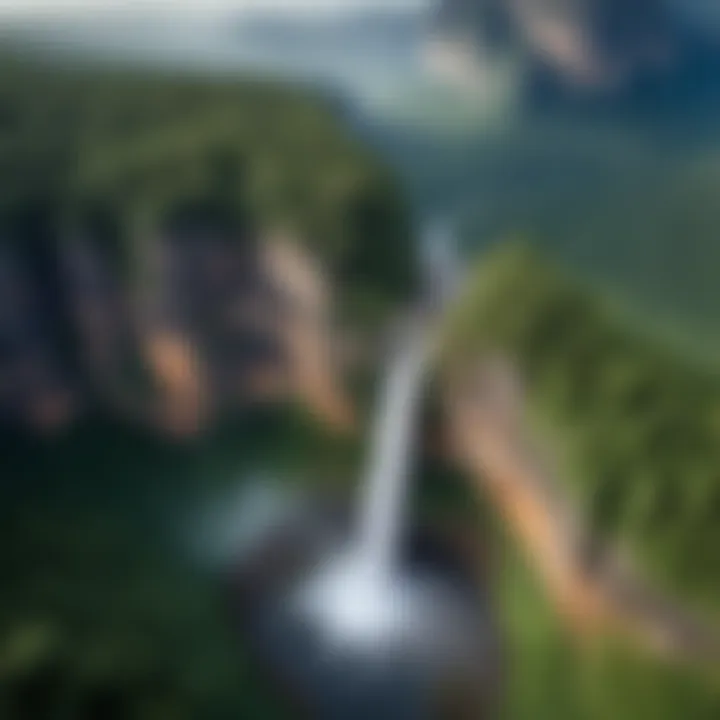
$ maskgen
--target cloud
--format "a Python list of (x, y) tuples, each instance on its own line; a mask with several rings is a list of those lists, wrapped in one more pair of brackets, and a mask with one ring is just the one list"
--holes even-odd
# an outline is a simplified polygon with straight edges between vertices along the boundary
[(222, 12), (246, 10), (256, 10), (295, 13), (309, 13), (368, 8), (406, 8), (420, 7), (427, 4), (426, 0), (0, 0), (0, 14), (14, 17), (53, 15), (82, 12), (120, 11), (133, 13), (163, 11), (200, 13), (210, 15)]

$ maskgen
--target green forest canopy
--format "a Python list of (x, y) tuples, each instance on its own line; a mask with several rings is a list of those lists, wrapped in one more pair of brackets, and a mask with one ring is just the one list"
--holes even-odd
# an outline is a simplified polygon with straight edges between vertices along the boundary
[(596, 529), (610, 537), (627, 540), (658, 580), (689, 597), (718, 604), (720, 577), (716, 553), (720, 543), (720, 377), (689, 362), (660, 343), (635, 329), (607, 304), (551, 266), (529, 247), (519, 244), (493, 250), (480, 262), (451, 327), (449, 352), (467, 354), (482, 349), (507, 352), (520, 363), (532, 408), (549, 428), (566, 463), (565, 476)]
[(19, 244), (41, 236), (59, 244), (76, 227), (90, 227), (97, 241), (112, 245), (127, 260), (130, 241), (141, 237), (144, 243), (161, 224), (194, 208), (212, 212), (216, 220), (234, 223), (236, 236), (246, 235), (250, 225), (262, 232), (275, 224), (294, 230), (337, 273), (344, 289), (390, 299), (406, 291), (411, 283), (410, 225), (403, 199), (390, 174), (359, 145), (333, 115), (329, 101), (318, 94), (264, 81), (183, 79), (168, 76), (42, 68), (4, 57), (0, 84), (0, 220), (4, 236)]

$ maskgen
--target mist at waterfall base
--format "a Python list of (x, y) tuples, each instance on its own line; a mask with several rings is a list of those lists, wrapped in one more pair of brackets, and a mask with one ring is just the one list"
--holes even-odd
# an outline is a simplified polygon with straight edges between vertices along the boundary
[(421, 327), (411, 329), (391, 363), (374, 429), (369, 468), (361, 495), (358, 537), (301, 587), (296, 611), (305, 616), (322, 632), (326, 634), (329, 645), (356, 651), (420, 650), (427, 632), (433, 623), (434, 588), (426, 587), (416, 578), (408, 578), (398, 574), (399, 546), (402, 540), (406, 486), (412, 442), (412, 425), (427, 356), (425, 333)]
[[(363, 543), (363, 521), (380, 522), (349, 514), (328, 512), (321, 499), (289, 489), (285, 483), (256, 480), (220, 504), (209, 514), (202, 545), (204, 559), (231, 581), (230, 605), (258, 670), (267, 676), (289, 705), (311, 710), (309, 717), (350, 720), (436, 717), (436, 702), (443, 689), (485, 677), (494, 657), (495, 643), (482, 602), (444, 557), (418, 549), (410, 522), (402, 533), (395, 517), (388, 531), (398, 544), (392, 549)], [(244, 590), (237, 594), (234, 579), (243, 578)], [(392, 489), (384, 484), (383, 495)]]

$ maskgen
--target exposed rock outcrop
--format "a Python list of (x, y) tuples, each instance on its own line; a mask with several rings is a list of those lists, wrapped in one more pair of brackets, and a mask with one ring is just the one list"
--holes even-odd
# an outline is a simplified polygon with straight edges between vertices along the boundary
[(266, 246), (262, 258), (266, 273), (275, 288), (282, 289), (285, 311), (279, 315), (276, 332), (280, 339), (283, 356), (288, 359), (289, 374), (286, 380), (307, 406), (335, 427), (349, 429), (352, 425), (352, 409), (341, 385), (338, 369), (341, 346), (338, 330), (333, 325), (332, 315), (333, 303), (327, 278), (290, 237), (279, 236), (271, 239)]
[(59, 349), (45, 326), (59, 319), (42, 315), (31, 273), (9, 248), (0, 256), (0, 336), (2, 340), (0, 407), (4, 418), (37, 429), (66, 426), (81, 410), (96, 407), (176, 437), (199, 434), (215, 417), (251, 404), (297, 399), (336, 428), (347, 428), (351, 422), (350, 407), (337, 376), (342, 372), (335, 350), (337, 335), (333, 330), (333, 301), (328, 278), (293, 237), (268, 238), (256, 242), (218, 236), (180, 233), (153, 238), (143, 246), (153, 250), (144, 261), (142, 276), (122, 280), (116, 263), (99, 244), (79, 236), (63, 244), (57, 268), (65, 295), (74, 343), (75, 369), (62, 366)]
[(524, 425), (522, 389), (515, 372), (507, 362), (493, 361), (480, 364), (461, 378), (449, 393), (449, 431), (455, 453), (471, 474), (479, 492), (485, 494), (504, 519), (538, 577), (558, 614), (573, 632), (585, 638), (617, 631), (651, 651), (669, 659), (707, 663), (714, 669), (720, 661), (720, 633), (717, 628), (695, 616), (680, 604), (645, 585), (626, 561), (613, 551), (601, 548), (595, 539), (590, 538), (575, 510), (559, 487), (557, 470)]
[[(456, 74), (480, 74), (482, 63), (502, 55), (511, 55), (523, 64), (527, 95), (531, 101), (644, 99), (669, 92), (676, 97), (703, 91), (704, 85), (711, 84), (720, 62), (720, 43), (712, 32), (688, 21), (682, 7), (657, 0), (589, 0), (558, 2), (547, 0), (441, 0), (436, 12), (430, 46), (445, 71), (454, 62)], [(436, 54), (439, 40), (445, 52)]]

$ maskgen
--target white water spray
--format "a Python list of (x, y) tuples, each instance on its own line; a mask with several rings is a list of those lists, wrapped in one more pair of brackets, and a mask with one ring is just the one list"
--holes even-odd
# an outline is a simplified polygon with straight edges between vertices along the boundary
[(407, 483), (411, 466), (414, 431), (422, 381), (429, 356), (428, 334), (424, 322), (409, 325), (398, 350), (392, 359), (383, 389), (379, 411), (375, 420), (366, 482), (362, 489), (359, 521), (360, 529), (357, 551), (360, 560), (381, 579), (392, 575), (400, 546), (406, 506)]

